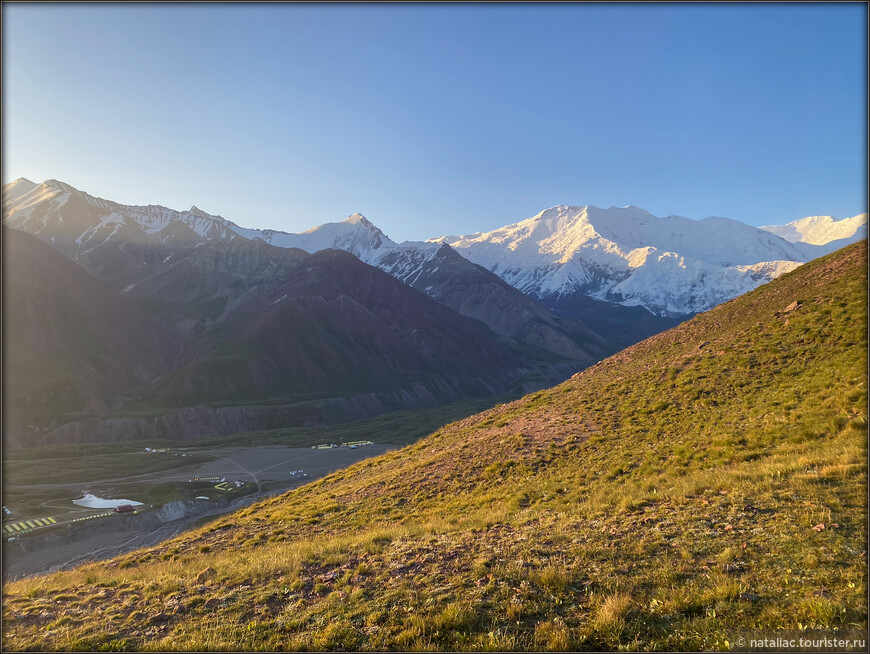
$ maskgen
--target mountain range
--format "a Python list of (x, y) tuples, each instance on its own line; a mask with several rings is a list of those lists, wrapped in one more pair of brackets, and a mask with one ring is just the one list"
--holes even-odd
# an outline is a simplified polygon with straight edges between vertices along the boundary
[[(867, 213), (836, 221), (831, 215), (803, 218), (781, 226), (753, 227), (732, 219), (713, 217), (698, 221), (674, 215), (660, 218), (634, 206), (608, 208), (556, 206), (528, 219), (492, 231), (396, 243), (359, 213), (341, 222), (323, 224), (300, 234), (266, 229), (244, 228), (219, 216), (212, 216), (194, 207), (183, 213), (157, 206), (133, 207), (98, 199), (54, 179), (38, 185), (22, 178), (4, 187), (4, 221), (9, 226), (54, 239), (54, 246), (77, 258), (111, 241), (156, 233), (171, 225), (185, 225), (202, 240), (261, 239), (277, 247), (301, 249), (310, 253), (326, 249), (341, 249), (441, 301), (446, 295), (442, 278), (431, 278), (444, 264), (467, 275), (477, 271), (468, 261), (494, 273), (520, 292), (556, 309), (577, 295), (622, 306), (641, 306), (656, 315), (684, 317), (710, 308), (808, 261), (867, 237)], [(53, 221), (48, 216), (73, 201), (73, 206), (63, 209), (63, 215), (82, 213), (86, 215)], [(450, 249), (463, 257), (451, 257)]]
[[(95, 386), (80, 375), (69, 377), (85, 405), (50, 417), (35, 410), (20, 420), (24, 442), (36, 433), (49, 440), (124, 439), (157, 435), (211, 435), (288, 423), (311, 424), (368, 416), (387, 410), (438, 404), (470, 395), (529, 390), (551, 385), (612, 353), (866, 235), (866, 213), (839, 222), (829, 217), (806, 218), (783, 226), (756, 228), (728, 219), (658, 218), (638, 208), (555, 207), (527, 220), (489, 232), (397, 244), (360, 214), (298, 234), (243, 227), (195, 208), (180, 212), (156, 205), (129, 206), (97, 198), (54, 179), (38, 184), (20, 178), (3, 188), (3, 225), (17, 232), (11, 242), (24, 241), (25, 231), (54, 249), (25, 245), (44, 266), (30, 264), (31, 283), (57, 289), (63, 285), (62, 263), (50, 256), (56, 251), (94, 277), (85, 295), (113, 296), (97, 306), (124, 306), (129, 316), (144, 314), (176, 349), (158, 357), (137, 388), (111, 374)], [(71, 309), (28, 308), (27, 320), (15, 316), (27, 303), (7, 304), (7, 325), (19, 325), (7, 340), (35, 341), (40, 315), (55, 321)], [(61, 379), (44, 372), (14, 390), (21, 406), (43, 407)], [(89, 371), (100, 370), (98, 348), (68, 341), (66, 358), (85, 357)], [(44, 362), (31, 347), (17, 365), (19, 369), (42, 370)], [(17, 278), (21, 259), (8, 256), (5, 278)], [(21, 279), (17, 289), (5, 289), (9, 298), (28, 296)], [(136, 333), (119, 340), (147, 347)], [(85, 313), (98, 324), (102, 308), (90, 308)], [(94, 391), (97, 386), (116, 389), (112, 398)]]
[(817, 260), (587, 368), (561, 384), (443, 426), (421, 440), (202, 525), (168, 541), (74, 569), (3, 584), (3, 647), (11, 651), (729, 651), (744, 629), (797, 630), (804, 634), (863, 634), (867, 627), (867, 246), (861, 242)]
[[(176, 212), (160, 207), (126, 207), (90, 196), (57, 181), (36, 185), (20, 180), (4, 189), (4, 241), (11, 250), (6, 260), (4, 349), (17, 351), (6, 371), (28, 371), (9, 377), (6, 442), (11, 445), (92, 440), (199, 437), (292, 425), (317, 425), (369, 417), (385, 411), (432, 406), (476, 396), (514, 393), (553, 384), (613, 351), (615, 346), (576, 320), (554, 316), (492, 274), (440, 246), (431, 246), (436, 270), (440, 261), (444, 272), (431, 278), (444, 304), (342, 250), (306, 252), (236, 235), (223, 220), (196, 210)], [(154, 365), (132, 385), (114, 345), (148, 352), (152, 334), (163, 334), (178, 346), (170, 359), (155, 354)], [(72, 315), (100, 327), (42, 343), (43, 332), (62, 331)], [(142, 326), (140, 330), (116, 328), (119, 314)], [(80, 286), (66, 290), (67, 269), (73, 269)], [(59, 388), (75, 399), (57, 403)], [(71, 372), (48, 362), (73, 362)], [(452, 298), (471, 318), (449, 307)], [(51, 294), (36, 295), (32, 289), (51, 289)], [(113, 359), (118, 371), (101, 365)]]
[(448, 245), (467, 259), (491, 271), (528, 296), (556, 308), (568, 298), (580, 295), (624, 306), (641, 306), (657, 315), (686, 317), (732, 298), (811, 260), (867, 237), (867, 213), (838, 221), (829, 216), (806, 217), (783, 226), (752, 227), (733, 219), (713, 217), (698, 221), (678, 216), (659, 218), (635, 206), (609, 208), (556, 206), (526, 220), (488, 232), (459, 236), (444, 236), (423, 242), (395, 243), (359, 213), (340, 223), (328, 223), (299, 234), (242, 228), (230, 223), (236, 233), (284, 247), (296, 247), (312, 252), (327, 248), (344, 249), (416, 287), (429, 288), (417, 281), (424, 263), (433, 257), (438, 245)]

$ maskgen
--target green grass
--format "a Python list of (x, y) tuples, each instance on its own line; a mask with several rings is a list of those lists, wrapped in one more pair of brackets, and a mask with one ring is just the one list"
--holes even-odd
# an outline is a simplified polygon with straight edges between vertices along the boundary
[[(441, 427), (425, 439), (212, 522), (171, 541), (97, 565), (4, 585), (4, 645), (7, 649), (276, 650), (723, 650), (732, 630), (759, 628), (866, 628), (867, 430), (866, 245), (862, 244), (809, 264), (759, 289), (603, 361), (562, 384)], [(802, 305), (790, 314), (782, 311), (796, 298)]]

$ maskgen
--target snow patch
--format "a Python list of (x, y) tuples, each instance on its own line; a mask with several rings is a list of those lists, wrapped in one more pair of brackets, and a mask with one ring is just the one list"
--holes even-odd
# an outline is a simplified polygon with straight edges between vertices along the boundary
[(868, 213), (863, 213), (852, 217), (838, 220), (830, 216), (812, 216), (800, 219), (784, 225), (766, 226), (759, 228), (775, 234), (788, 241), (794, 243), (798, 242), (814, 245), (825, 245), (833, 241), (852, 238), (858, 236), (856, 240), (867, 237), (867, 229)]

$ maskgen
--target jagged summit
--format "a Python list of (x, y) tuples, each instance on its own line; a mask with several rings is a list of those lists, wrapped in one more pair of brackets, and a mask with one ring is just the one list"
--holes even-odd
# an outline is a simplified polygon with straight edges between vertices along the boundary
[(492, 271), (523, 292), (546, 302), (564, 303), (569, 298), (581, 296), (628, 306), (642, 306), (661, 316), (685, 315), (701, 311), (749, 290), (794, 267), (830, 251), (801, 247), (767, 231), (727, 218), (713, 217), (698, 221), (675, 215), (660, 218), (637, 206), (601, 208), (590, 205), (582, 206), (556, 205), (528, 219), (488, 232), (441, 239), (472, 261)]
[(342, 222), (353, 225), (356, 224), (360, 224), (371, 227), (375, 227), (365, 216), (358, 212), (356, 212), (343, 221)]
[(172, 234), (179, 235), (185, 231), (176, 228), (183, 227), (192, 232), (195, 239), (206, 240), (237, 238), (227, 222), (219, 216), (213, 216), (193, 206), (189, 211), (178, 211), (158, 205), (138, 206), (121, 204), (91, 195), (57, 179), (49, 179), (38, 185), (19, 180), (3, 187), (3, 225), (31, 233), (52, 244), (74, 259), (117, 241), (144, 243), (154, 239), (164, 242)]

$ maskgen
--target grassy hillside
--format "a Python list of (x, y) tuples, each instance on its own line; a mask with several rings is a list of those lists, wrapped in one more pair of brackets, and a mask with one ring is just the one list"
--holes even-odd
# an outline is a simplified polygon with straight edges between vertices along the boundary
[(606, 360), (558, 386), (449, 425), (409, 447), (357, 465), (161, 545), (102, 564), (4, 585), (3, 642), (4, 649), (166, 649), (195, 650), (402, 649), (726, 649), (729, 630), (740, 628), (867, 627), (866, 576), (867, 362), (866, 243), (828, 256)]

